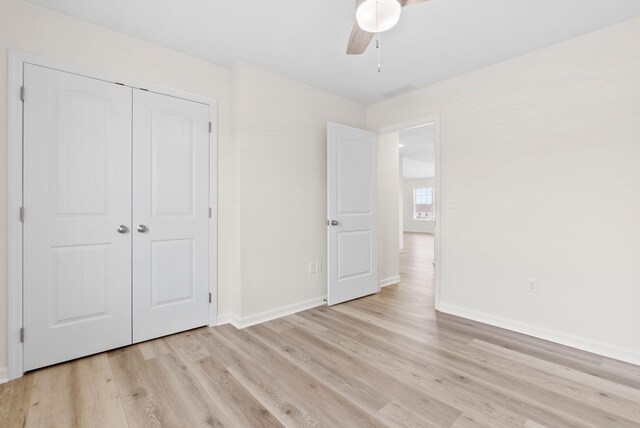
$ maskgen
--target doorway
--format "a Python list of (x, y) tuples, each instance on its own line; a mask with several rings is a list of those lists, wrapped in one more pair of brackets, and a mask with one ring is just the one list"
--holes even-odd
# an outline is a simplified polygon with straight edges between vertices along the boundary
[[(327, 211), (328, 245), (328, 272), (327, 285), (329, 306), (378, 292), (381, 288), (402, 283), (400, 259), (404, 245), (405, 223), (403, 218), (405, 213), (423, 229), (406, 231), (425, 234), (422, 238), (430, 248), (425, 263), (433, 271), (432, 280), (428, 282), (436, 309), (439, 299), (439, 206), (437, 202), (439, 196), (438, 119), (434, 116), (426, 119), (381, 129), (378, 133), (336, 124), (328, 123), (327, 143), (328, 207)], [(404, 163), (407, 165), (407, 179), (421, 180), (405, 184), (412, 187), (405, 193)], [(412, 200), (409, 209), (404, 207), (405, 194)], [(346, 220), (362, 220), (361, 225)], [(343, 214), (342, 222), (338, 217)]]
[[(418, 293), (426, 293), (437, 308), (439, 294), (438, 279), (439, 268), (438, 263), (440, 209), (437, 202), (440, 198), (439, 190), (438, 127), (437, 117), (433, 116), (422, 120), (390, 127), (381, 130), (379, 141), (380, 160), (379, 173), (381, 190), (387, 193), (380, 195), (381, 201), (397, 201), (395, 212), (388, 211), (386, 218), (380, 217), (380, 235), (387, 238), (380, 241), (380, 253), (384, 255), (380, 260), (380, 269), (389, 279), (382, 286), (394, 286), (398, 289), (411, 289), (415, 291), (420, 287), (425, 288)], [(393, 280), (394, 271), (398, 276)]]

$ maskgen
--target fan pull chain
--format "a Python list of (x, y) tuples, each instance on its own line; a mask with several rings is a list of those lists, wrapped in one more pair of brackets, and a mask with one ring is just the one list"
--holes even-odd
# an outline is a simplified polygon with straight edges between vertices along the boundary
[(377, 69), (379, 74), (381, 71), (380, 50), (380, 34), (378, 24), (379, 26), (379, 7), (378, 0), (376, 0), (376, 41), (377, 63)]
[(379, 74), (381, 71), (381, 65), (380, 54), (381, 56), (380, 47), (380, 33), (377, 33), (376, 45), (377, 53), (377, 58), (378, 66), (377, 64), (378, 72)]

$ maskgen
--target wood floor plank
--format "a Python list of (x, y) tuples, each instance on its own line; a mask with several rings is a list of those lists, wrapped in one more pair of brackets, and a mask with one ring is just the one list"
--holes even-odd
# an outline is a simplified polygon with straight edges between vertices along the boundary
[(484, 422), (479, 421), (473, 417), (469, 416), (470, 415), (462, 414), (449, 428), (490, 428), (493, 426)]
[(211, 401), (217, 404), (220, 411), (229, 422), (229, 426), (248, 427), (281, 427), (282, 425), (229, 371), (221, 362), (211, 355), (193, 363), (193, 371), (207, 393)]
[(155, 374), (149, 368), (137, 347), (133, 347), (124, 352), (119, 352), (112, 355), (109, 359), (120, 393), (130, 427), (181, 427), (180, 423), (171, 409), (168, 399), (158, 384)]
[(262, 325), (271, 329), (278, 333), (285, 331), (288, 329), (293, 327), (287, 320), (283, 318), (279, 318), (279, 319), (272, 320), (264, 323)]
[(320, 422), (315, 419), (313, 415), (309, 414), (295, 402), (290, 400), (289, 394), (280, 392), (277, 384), (274, 384), (254, 367), (252, 362), (245, 362), (229, 368), (230, 372), (259, 402), (285, 426), (292, 427), (315, 427), (320, 426)]
[(251, 359), (248, 355), (214, 329), (201, 329), (198, 334), (198, 339), (206, 348), (210, 355), (210, 358), (213, 359), (221, 365), (225, 367), (229, 367)]
[(127, 421), (118, 389), (106, 354), (99, 354), (65, 364), (50, 367), (33, 374), (34, 379), (29, 411), (25, 426), (30, 427), (118, 427), (127, 425)]
[(435, 428), (443, 426), (434, 423), (426, 418), (424, 414), (416, 413), (396, 402), (391, 402), (377, 412), (375, 416), (388, 426), (412, 428)]
[(196, 426), (219, 427), (230, 426), (230, 422), (224, 419), (224, 415), (219, 408), (219, 403), (210, 400), (204, 388), (201, 384), (196, 374), (190, 369), (186, 362), (182, 361), (179, 355), (173, 353), (158, 357), (145, 363), (149, 365), (149, 371), (155, 374), (158, 384), (164, 395), (178, 422), (182, 426)]
[(30, 373), (18, 379), (1, 385), (0, 386), (0, 427), (20, 427), (24, 426), (29, 408), (29, 404), (31, 395), (34, 376)]
[(168, 344), (164, 338), (160, 338), (140, 343), (137, 346), (141, 354), (145, 360), (153, 359), (161, 355), (171, 354), (172, 348)]
[(170, 336), (166, 338), (167, 344), (179, 354), (190, 361), (197, 360), (211, 355), (210, 351), (207, 348), (198, 338), (199, 334), (199, 330), (193, 330), (183, 333)]

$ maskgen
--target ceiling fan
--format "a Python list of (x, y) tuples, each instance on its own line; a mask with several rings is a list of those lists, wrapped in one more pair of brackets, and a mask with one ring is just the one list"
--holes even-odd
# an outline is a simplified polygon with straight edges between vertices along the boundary
[(352, 55), (358, 55), (364, 52), (370, 43), (375, 33), (379, 33), (387, 30), (393, 27), (398, 21), (403, 7), (421, 3), (429, 0), (356, 0), (356, 19), (347, 46), (347, 54)]

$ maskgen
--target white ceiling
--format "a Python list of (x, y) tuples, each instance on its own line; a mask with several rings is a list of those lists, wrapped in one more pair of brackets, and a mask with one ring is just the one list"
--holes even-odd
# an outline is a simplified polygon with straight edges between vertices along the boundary
[(435, 132), (433, 124), (417, 127), (399, 131), (399, 141), (401, 146), (399, 150), (402, 161), (403, 169), (403, 179), (429, 178), (435, 176)]
[(363, 56), (346, 56), (345, 51), (355, 13), (353, 0), (81, 0), (29, 0), (35, 3), (225, 66), (230, 66), (239, 61), (245, 61), (362, 102), (381, 100), (385, 94), (407, 85), (422, 86), (434, 83), (640, 15), (640, 0), (435, 0), (403, 9), (399, 25), (382, 35), (382, 73), (377, 73), (375, 48), (371, 45)]

